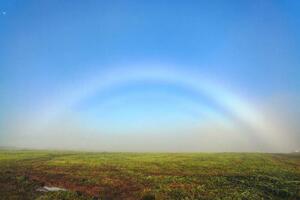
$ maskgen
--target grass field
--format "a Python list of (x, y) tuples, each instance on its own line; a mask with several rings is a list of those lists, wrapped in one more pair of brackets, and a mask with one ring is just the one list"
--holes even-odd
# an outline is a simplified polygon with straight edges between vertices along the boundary
[[(95, 153), (71, 152), (37, 151), (0, 150), (0, 199), (7, 199), (104, 199), (182, 199), (186, 200), (195, 199), (300, 199), (300, 154), (270, 154), (248, 153), (133, 153)], [(53, 186), (67, 189), (67, 191), (51, 192), (41, 192), (36, 190), (43, 186)]]

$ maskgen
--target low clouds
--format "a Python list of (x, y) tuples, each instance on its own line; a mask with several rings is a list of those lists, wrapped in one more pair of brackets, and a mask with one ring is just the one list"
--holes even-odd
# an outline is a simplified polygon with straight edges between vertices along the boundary
[[(299, 125), (296, 121), (300, 117), (299, 112), (289, 106), (284, 101), (285, 105), (269, 104), (265, 115), (273, 123), (276, 133), (270, 133), (266, 141), (251, 132), (253, 130), (246, 128), (236, 122), (229, 126), (221, 124), (216, 121), (207, 121), (198, 126), (197, 125), (163, 129), (159, 127), (150, 129), (147, 127), (139, 132), (127, 130), (126, 133), (121, 131), (117, 132), (111, 132), (111, 130), (101, 130), (101, 128), (93, 128), (81, 123), (80, 118), (76, 118), (76, 113), (70, 113), (55, 120), (47, 124), (37, 124), (37, 122), (26, 120), (17, 122), (12, 119), (3, 130), (8, 134), (2, 136), (1, 145), (30, 148), (49, 149), (88, 150), (89, 151), (134, 151), (145, 152), (149, 151), (154, 152), (195, 152), (199, 151), (210, 152), (239, 151), (254, 152), (290, 152), (299, 148)], [(276, 134), (280, 134), (281, 141), (276, 138)], [(277, 143), (273, 146), (267, 146), (271, 143)], [(280, 107), (286, 108), (280, 111)]]

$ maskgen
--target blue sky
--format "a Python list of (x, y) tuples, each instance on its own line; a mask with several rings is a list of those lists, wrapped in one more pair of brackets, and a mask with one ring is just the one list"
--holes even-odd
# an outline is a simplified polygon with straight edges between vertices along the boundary
[[(188, 131), (197, 132), (199, 126), (206, 123), (212, 128), (217, 119), (204, 117), (210, 114), (231, 120), (236, 132), (245, 132), (241, 135), (251, 135), (249, 130), (239, 129), (245, 120), (250, 123), (250, 114), (244, 110), (249, 104), (261, 113), (256, 114), (268, 119), (273, 118), (267, 123), (274, 124), (280, 121), (287, 138), (294, 141), (293, 145), (287, 142), (274, 151), (291, 151), (287, 147), (296, 148), (300, 146), (299, 128), (294, 121), (299, 120), (300, 72), (300, 2), (295, 0), (283, 1), (237, 1), (231, 0), (193, 1), (27, 1), (4, 0), (0, 2), (0, 111), (2, 145), (34, 146), (31, 140), (15, 142), (20, 136), (19, 132), (29, 126), (42, 126), (34, 119), (32, 112), (42, 113), (40, 118), (56, 113), (54, 122), (44, 117), (48, 127), (65, 132), (57, 123), (63, 119), (81, 126), (79, 135), (84, 135), (91, 129), (95, 132), (120, 132), (124, 135), (147, 129), (163, 134), (165, 127), (172, 127), (165, 135), (183, 134)], [(127, 80), (122, 73), (112, 72), (120, 70), (130, 74), (133, 68), (146, 73), (153, 68), (167, 71), (159, 80), (145, 80), (136, 75), (137, 81)], [(109, 87), (100, 86), (111, 72), (117, 81), (108, 81)], [(28, 130), (32, 136), (47, 134), (49, 130), (41, 127), (38, 132)], [(229, 141), (224, 143), (225, 150), (241, 150)], [(186, 73), (184, 77), (173, 77), (172, 81), (168, 80), (168, 69), (171, 73)], [(154, 145), (153, 149), (177, 150), (176, 145), (178, 141), (174, 139), (175, 146), (165, 149)], [(209, 82), (208, 86), (198, 91), (203, 79)], [(230, 96), (230, 102), (220, 103), (224, 95)], [(242, 102), (242, 106), (231, 106), (232, 100)], [(214, 88), (211, 96), (202, 91), (208, 88)], [(192, 140), (197, 140), (200, 134), (186, 139), (187, 144)], [(249, 150), (260, 150), (258, 146), (249, 144)], [(117, 149), (113, 145), (110, 150), (123, 150), (121, 143)], [(220, 150), (208, 147), (200, 150)], [(261, 143), (253, 137), (252, 143)], [(139, 133), (147, 136), (155, 133)], [(11, 129), (18, 124), (19, 130)], [(70, 148), (77, 148), (74, 141), (74, 146), (70, 144)], [(191, 83), (189, 73), (194, 76)], [(232, 112), (240, 109), (244, 111)], [(183, 128), (179, 130), (176, 125)], [(193, 150), (198, 150), (196, 145)]]

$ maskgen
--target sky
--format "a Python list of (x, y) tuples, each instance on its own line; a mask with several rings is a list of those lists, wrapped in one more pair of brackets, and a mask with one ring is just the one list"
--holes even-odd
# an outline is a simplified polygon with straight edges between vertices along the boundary
[(102, 151), (177, 152), (291, 152), (300, 149), (300, 35), (300, 2), (296, 0), (266, 1), (257, 0), (165, 1), (104, 0), (68, 1), (49, 0), (43, 1), (0, 0), (0, 146), (27, 148)]

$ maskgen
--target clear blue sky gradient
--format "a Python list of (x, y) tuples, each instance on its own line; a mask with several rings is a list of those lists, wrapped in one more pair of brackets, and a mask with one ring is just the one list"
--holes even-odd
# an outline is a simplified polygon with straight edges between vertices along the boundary
[[(249, 101), (263, 106), (276, 97), (283, 99), (283, 110), (294, 112), (293, 116), (299, 117), (300, 75), (300, 0), (275, 0), (271, 1), (251, 0), (169, 1), (120, 1), (96, 1), (84, 0), (64, 1), (52, 0), (47, 1), (31, 0), (26, 1), (0, 0), (0, 124), (21, 116), (31, 110), (38, 109), (38, 104), (68, 90), (63, 88), (72, 88), (73, 83), (80, 84), (80, 80), (88, 80), (91, 74), (104, 72), (116, 65), (126, 68), (131, 63), (165, 63), (176, 66), (183, 71), (196, 71), (206, 75), (212, 79), (225, 84), (227, 88), (232, 88)], [(84, 123), (90, 123), (91, 127), (103, 120), (109, 121), (105, 125), (119, 121), (134, 120), (150, 121), (160, 115), (159, 126), (166, 120), (170, 124), (180, 121), (194, 121), (193, 115), (200, 115), (192, 105), (197, 102), (208, 107), (213, 107), (221, 113), (225, 112), (206, 97), (181, 88), (162, 83), (139, 82), (98, 93), (80, 102), (74, 108)], [(114, 99), (126, 99), (121, 104), (122, 109), (115, 107), (108, 111), (105, 102), (114, 102)], [(181, 115), (181, 105), (186, 105), (184, 109), (192, 115)], [(5, 135), (6, 129), (2, 128), (0, 135)], [(104, 116), (103, 111), (111, 114)], [(145, 69), (150, 66), (140, 65)], [(297, 133), (292, 133), (299, 135), (299, 131), (296, 127)]]

